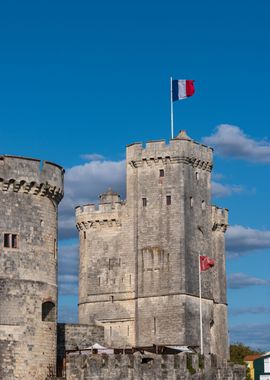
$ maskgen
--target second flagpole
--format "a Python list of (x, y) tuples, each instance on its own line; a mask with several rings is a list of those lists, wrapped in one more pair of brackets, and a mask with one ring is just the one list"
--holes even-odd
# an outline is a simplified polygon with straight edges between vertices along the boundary
[(200, 253), (199, 255), (199, 305), (200, 323), (200, 348), (201, 354), (202, 356), (204, 352), (203, 347), (203, 331), (202, 314), (202, 304), (201, 279), (201, 268)]
[(170, 77), (170, 100), (171, 116), (171, 137), (173, 140), (174, 136), (174, 128), (173, 111), (173, 94), (172, 81), (172, 77)]

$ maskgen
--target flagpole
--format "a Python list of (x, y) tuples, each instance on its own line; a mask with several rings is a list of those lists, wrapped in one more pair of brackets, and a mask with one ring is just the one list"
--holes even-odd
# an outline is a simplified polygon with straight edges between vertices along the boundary
[(201, 268), (200, 257), (200, 253), (199, 256), (199, 298), (200, 322), (200, 347), (201, 355), (203, 355), (203, 332), (202, 315), (202, 305), (201, 288)]
[(174, 128), (173, 111), (173, 96), (172, 81), (172, 77), (170, 77), (170, 100), (171, 116), (171, 137), (173, 140), (174, 136)]

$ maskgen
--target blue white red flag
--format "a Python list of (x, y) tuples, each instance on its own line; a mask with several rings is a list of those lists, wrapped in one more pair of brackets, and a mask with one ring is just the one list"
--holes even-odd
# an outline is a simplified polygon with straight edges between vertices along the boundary
[(179, 100), (184, 99), (191, 96), (195, 93), (194, 80), (172, 80), (172, 100), (175, 101)]

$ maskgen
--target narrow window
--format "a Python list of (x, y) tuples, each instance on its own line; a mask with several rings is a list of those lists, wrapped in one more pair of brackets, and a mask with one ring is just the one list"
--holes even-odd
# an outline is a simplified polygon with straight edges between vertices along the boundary
[(110, 326), (110, 337), (112, 337), (112, 326)]
[(12, 239), (12, 245), (11, 243), (12, 248), (18, 248), (18, 236), (16, 234), (12, 234), (11, 237), (12, 237), (11, 241)]
[(86, 238), (86, 231), (84, 231), (83, 236), (85, 240)]
[(142, 198), (142, 203), (143, 207), (146, 207), (147, 205), (147, 198)]
[(202, 201), (202, 210), (204, 211), (206, 209), (206, 205), (205, 201)]
[(167, 196), (166, 197), (166, 203), (167, 205), (171, 205), (171, 196), (169, 195)]
[(56, 311), (55, 304), (52, 302), (49, 301), (47, 302), (42, 303), (42, 321), (47, 322), (55, 322), (56, 318)]
[(102, 278), (98, 277), (98, 284), (100, 287), (101, 283), (101, 279)]
[(9, 239), (10, 234), (4, 234), (4, 247), (9, 248), (10, 246), (10, 237)]
[(130, 332), (130, 328), (128, 324), (127, 329), (127, 336), (129, 336)]
[(196, 179), (198, 182), (199, 178), (199, 174), (200, 173), (196, 172)]
[(164, 177), (164, 169), (160, 169), (159, 173), (160, 175), (160, 177)]
[(54, 258), (56, 258), (57, 250), (57, 243), (55, 238), (54, 240)]
[(154, 328), (154, 334), (155, 336), (157, 331), (155, 330), (157, 330), (156, 327), (157, 329), (156, 322), (156, 317), (153, 318)]
[(110, 296), (111, 301), (113, 304), (114, 300), (114, 296)]
[(194, 200), (193, 202), (193, 197), (190, 197), (190, 205), (191, 209), (193, 206)]

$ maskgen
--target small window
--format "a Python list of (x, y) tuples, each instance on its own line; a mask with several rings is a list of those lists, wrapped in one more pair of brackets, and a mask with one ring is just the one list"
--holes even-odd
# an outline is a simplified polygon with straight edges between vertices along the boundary
[(83, 234), (84, 239), (86, 239), (86, 231), (84, 231)]
[(110, 296), (110, 299), (113, 304), (114, 301), (114, 296)]
[(196, 179), (198, 182), (199, 178), (199, 174), (200, 173), (196, 172)]
[(194, 202), (193, 197), (190, 197), (190, 206), (192, 209)]
[(204, 211), (206, 209), (206, 205), (205, 201), (202, 201), (202, 210)]
[(147, 205), (147, 198), (142, 198), (142, 203), (143, 207), (146, 207)]
[(156, 335), (157, 331), (157, 324), (156, 317), (153, 318), (153, 323), (154, 327), (153, 325), (154, 329), (154, 335)]
[(127, 329), (127, 336), (131, 335), (130, 334), (130, 328), (128, 324)]
[(160, 177), (164, 177), (164, 169), (160, 169), (159, 174), (160, 172)]
[(18, 247), (18, 235), (16, 234), (4, 234), (4, 247), (6, 248), (10, 248), (17, 249)]
[(171, 205), (171, 196), (169, 195), (167, 196), (166, 197), (166, 203), (167, 205)]
[(9, 238), (10, 234), (4, 234), (4, 247), (9, 248), (10, 246), (10, 239)]
[(42, 321), (47, 322), (55, 322), (56, 318), (56, 310), (55, 305), (53, 302), (49, 301), (47, 302), (42, 303)]

